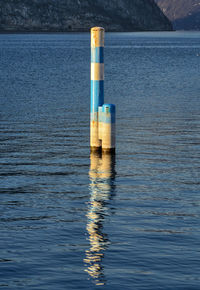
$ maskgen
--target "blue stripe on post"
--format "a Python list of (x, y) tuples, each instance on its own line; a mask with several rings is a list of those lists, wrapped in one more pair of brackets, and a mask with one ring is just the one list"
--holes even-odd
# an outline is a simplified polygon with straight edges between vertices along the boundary
[(102, 106), (101, 121), (101, 122), (106, 123), (115, 123), (115, 105), (111, 104), (105, 104)]
[(91, 62), (94, 63), (104, 63), (104, 47), (94, 47), (96, 48), (91, 48)]
[(96, 81), (92, 80), (91, 83), (91, 112), (98, 112), (98, 107), (103, 105), (104, 101), (104, 82), (103, 80), (99, 81)]

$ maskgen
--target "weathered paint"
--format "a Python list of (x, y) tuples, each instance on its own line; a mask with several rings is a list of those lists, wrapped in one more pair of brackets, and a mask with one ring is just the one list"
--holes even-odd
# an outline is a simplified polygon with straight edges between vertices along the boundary
[(99, 139), (102, 140), (102, 106), (99, 106), (98, 109), (98, 129)]
[(91, 46), (92, 48), (99, 47), (104, 47), (104, 28), (100, 27), (93, 27), (91, 30)]
[(101, 118), (102, 122), (107, 123), (115, 123), (115, 105), (113, 104), (103, 104), (102, 109), (102, 114)]
[(108, 151), (106, 152), (112, 151), (115, 147), (115, 124), (113, 123), (102, 123), (102, 151)]
[(101, 140), (99, 139), (98, 130), (98, 126), (99, 122), (97, 121), (94, 121), (90, 122), (90, 137), (91, 151), (99, 151), (101, 148)]
[(105, 104), (102, 106), (101, 119), (101, 124), (99, 125), (101, 129), (102, 145), (102, 151), (105, 152), (113, 152), (115, 148), (115, 105), (111, 104)]
[(99, 117), (98, 116), (98, 107), (103, 105), (104, 101), (104, 28), (99, 27), (95, 27), (91, 29), (91, 102), (90, 125), (90, 141), (91, 151), (96, 151), (101, 149), (101, 141), (99, 137), (98, 126)]
[(90, 146), (92, 152), (101, 151), (107, 153), (114, 153), (115, 149), (115, 105), (111, 104), (104, 104), (104, 29), (100, 27), (95, 27), (91, 29), (91, 101), (90, 124)]

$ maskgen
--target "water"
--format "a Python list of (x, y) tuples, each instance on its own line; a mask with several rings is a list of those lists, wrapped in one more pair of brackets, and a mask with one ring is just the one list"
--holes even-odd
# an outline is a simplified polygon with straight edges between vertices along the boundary
[(199, 275), (200, 261), (199, 241), (200, 237), (200, 119), (199, 111), (200, 97), (200, 32), (172, 32), (168, 33), (139, 33), (107, 34), (105, 54), (105, 101), (117, 104), (117, 157), (89, 155), (90, 49), (89, 34), (58, 34), (0, 35), (0, 101), (0, 153), (1, 183), (0, 208), (0, 289), (52, 290), (57, 289), (119, 289), (154, 290), (199, 289), (200, 279)]

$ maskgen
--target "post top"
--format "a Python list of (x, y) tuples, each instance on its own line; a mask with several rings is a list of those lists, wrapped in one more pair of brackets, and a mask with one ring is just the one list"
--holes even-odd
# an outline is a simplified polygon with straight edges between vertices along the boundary
[(104, 28), (102, 27), (93, 27), (92, 29), (91, 27), (91, 32), (94, 31), (104, 31)]
[(95, 27), (91, 28), (91, 47), (93, 48), (100, 47), (104, 47), (104, 28), (102, 27)]
[(113, 112), (114, 114), (115, 110), (115, 105), (113, 104), (109, 104), (105, 103), (107, 104), (103, 104), (102, 108), (102, 112), (112, 113)]

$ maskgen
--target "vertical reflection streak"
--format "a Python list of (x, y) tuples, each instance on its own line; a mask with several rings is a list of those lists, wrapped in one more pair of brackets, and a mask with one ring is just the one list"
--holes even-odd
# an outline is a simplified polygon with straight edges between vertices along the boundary
[(102, 264), (102, 260), (104, 256), (105, 251), (109, 245), (109, 239), (107, 234), (103, 230), (103, 226), (105, 217), (109, 215), (109, 208), (108, 201), (113, 198), (115, 187), (114, 183), (115, 175), (115, 156), (110, 154), (91, 153), (90, 158), (90, 168), (89, 173), (90, 181), (90, 185), (89, 187), (91, 196), (88, 204), (87, 219), (87, 230), (90, 244), (90, 248), (86, 252), (86, 256), (84, 260), (86, 268), (85, 271), (93, 278), (96, 285), (104, 285), (106, 281), (104, 274), (104, 270)]

